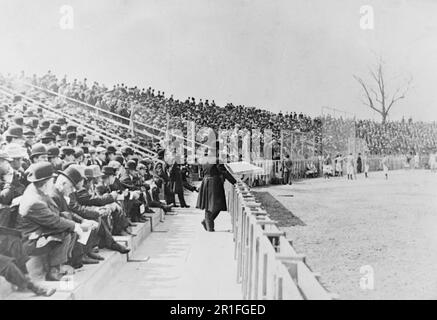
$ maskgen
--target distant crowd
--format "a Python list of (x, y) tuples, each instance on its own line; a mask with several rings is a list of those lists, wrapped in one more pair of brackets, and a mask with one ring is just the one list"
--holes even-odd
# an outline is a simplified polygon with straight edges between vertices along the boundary
[[(435, 122), (415, 122), (411, 119), (399, 121), (389, 121), (384, 124), (371, 120), (357, 120), (353, 122), (345, 117), (333, 117), (328, 115), (312, 118), (302, 113), (291, 112), (275, 113), (259, 108), (229, 103), (223, 107), (217, 106), (214, 100), (190, 98), (183, 100), (174, 99), (173, 95), (167, 96), (164, 91), (158, 91), (152, 88), (129, 87), (123, 83), (117, 84), (109, 88), (97, 82), (89, 83), (88, 79), (68, 81), (65, 75), (61, 80), (49, 71), (44, 76), (27, 78), (22, 73), (18, 78), (28, 81), (34, 84), (120, 115), (129, 119), (134, 110), (134, 119), (154, 127), (163, 129), (167, 126), (187, 131), (185, 125), (186, 120), (193, 121), (200, 127), (208, 127), (216, 130), (223, 129), (233, 129), (236, 125), (241, 129), (251, 130), (256, 129), (272, 129), (274, 138), (278, 143), (280, 138), (279, 134), (280, 130), (290, 130), (295, 132), (308, 133), (310, 138), (315, 141), (314, 148), (314, 154), (322, 153), (323, 148), (331, 153), (341, 152), (350, 137), (357, 137), (365, 141), (367, 151), (370, 155), (389, 154), (424, 153), (432, 152), (436, 148), (437, 138), (437, 126)], [(278, 154), (279, 146), (275, 146), (275, 150)]]

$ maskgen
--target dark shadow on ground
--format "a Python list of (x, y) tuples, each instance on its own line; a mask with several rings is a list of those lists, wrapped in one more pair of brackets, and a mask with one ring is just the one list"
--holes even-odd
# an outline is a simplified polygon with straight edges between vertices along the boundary
[(269, 215), (271, 219), (277, 221), (280, 227), (301, 226), (305, 226), (305, 224), (300, 218), (296, 216), (276, 199), (268, 192), (258, 192), (251, 190), (257, 201), (259, 201), (262, 205), (262, 207), (266, 210)]

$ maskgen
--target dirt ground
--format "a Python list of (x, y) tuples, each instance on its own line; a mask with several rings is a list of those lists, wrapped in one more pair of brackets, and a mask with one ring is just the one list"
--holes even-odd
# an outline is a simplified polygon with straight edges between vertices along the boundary
[[(357, 180), (349, 181), (345, 178), (313, 179), (297, 182), (290, 186), (272, 186), (265, 188), (254, 188), (254, 191), (268, 192), (304, 223), (296, 225), (285, 224), (282, 228), (292, 240), (297, 252), (306, 254), (308, 265), (315, 271), (321, 273), (321, 281), (331, 291), (340, 295), (340, 299), (437, 299), (437, 174), (426, 170), (408, 171), (401, 170), (389, 172), (389, 180), (384, 179), (382, 172), (371, 173), (369, 179), (360, 174)], [(364, 266), (370, 266), (373, 271), (373, 288), (360, 286), (360, 282), (371, 277), (370, 271), (360, 270)]]

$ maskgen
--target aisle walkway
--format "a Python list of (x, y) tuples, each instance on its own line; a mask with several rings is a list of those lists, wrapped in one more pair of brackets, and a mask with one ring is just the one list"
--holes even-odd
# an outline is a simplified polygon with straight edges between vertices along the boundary
[[(136, 262), (130, 262), (123, 266), (114, 278), (108, 279), (108, 284), (101, 289), (101, 294), (94, 299), (242, 299), (240, 284), (236, 284), (236, 262), (233, 258), (234, 254), (234, 244), (232, 239), (230, 215), (226, 212), (222, 212), (216, 220), (216, 232), (212, 233), (206, 232), (200, 224), (203, 214), (200, 210), (191, 208), (187, 209), (175, 208), (176, 215), (167, 215), (165, 222), (159, 225), (157, 230), (150, 235), (136, 251), (134, 258)], [(188, 195), (188, 202), (193, 208), (197, 193)], [(151, 257), (146, 262), (138, 262), (147, 256)]]

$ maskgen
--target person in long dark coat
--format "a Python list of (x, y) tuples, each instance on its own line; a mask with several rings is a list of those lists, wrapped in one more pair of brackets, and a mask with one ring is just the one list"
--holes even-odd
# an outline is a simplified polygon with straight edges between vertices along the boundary
[[(170, 170), (169, 178), (170, 180), (169, 185), (170, 183), (170, 189), (172, 193), (178, 196), (179, 202), (181, 207), (184, 208), (189, 208), (189, 207), (186, 203), (184, 197), (184, 190), (183, 179), (181, 171), (179, 164), (175, 162), (171, 167)], [(175, 205), (175, 196), (173, 199)]]
[(358, 154), (357, 163), (357, 173), (361, 173), (362, 171), (362, 164), (361, 153)]
[(214, 221), (221, 211), (226, 211), (227, 209), (224, 187), (223, 185), (225, 179), (234, 185), (236, 181), (232, 175), (221, 165), (215, 164), (207, 164), (203, 166), (204, 176), (200, 188), (196, 208), (205, 210), (205, 218), (201, 223), (205, 229), (210, 232), (214, 232)]

